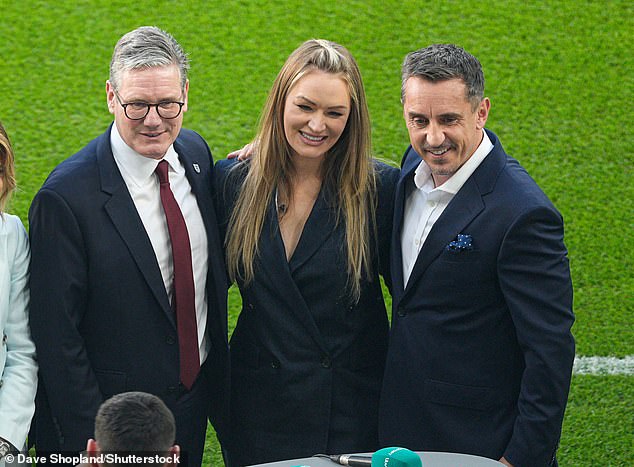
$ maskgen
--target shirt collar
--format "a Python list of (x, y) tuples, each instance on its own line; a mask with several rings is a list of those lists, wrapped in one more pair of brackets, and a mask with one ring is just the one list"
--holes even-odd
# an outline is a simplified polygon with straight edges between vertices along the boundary
[[(110, 138), (113, 155), (121, 171), (125, 171), (128, 178), (138, 186), (144, 185), (152, 176), (160, 160), (158, 160), (143, 156), (130, 147), (123, 139), (118, 131), (116, 124), (113, 123)], [(162, 160), (166, 160), (170, 165), (173, 171), (179, 173), (185, 171), (179, 162), (178, 155), (171, 144)]]
[(462, 187), (469, 177), (471, 176), (494, 147), (486, 132), (482, 129), (483, 137), (481, 142), (471, 157), (461, 166), (459, 170), (455, 173), (444, 183), (438, 187), (435, 187), (429, 166), (422, 160), (415, 172), (414, 181), (418, 189), (428, 193), (435, 190), (442, 191), (452, 194), (456, 194)]

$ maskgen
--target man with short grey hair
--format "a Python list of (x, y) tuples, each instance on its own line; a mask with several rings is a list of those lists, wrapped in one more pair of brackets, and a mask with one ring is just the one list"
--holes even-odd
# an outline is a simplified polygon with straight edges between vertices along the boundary
[(188, 58), (176, 40), (169, 34), (155, 27), (141, 27), (123, 36), (115, 46), (106, 87), (107, 106), (115, 120), (106, 132), (54, 169), (34, 199), (29, 215), (32, 252), (30, 321), (40, 366), (34, 439), (38, 452), (79, 452), (93, 435), (93, 422), (100, 404), (112, 395), (127, 391), (144, 391), (159, 396), (176, 416), (176, 439), (190, 465), (200, 465), (209, 414), (221, 439), (223, 434), (228, 355), (226, 309), (227, 284), (220, 241), (211, 197), (212, 159), (207, 143), (196, 133), (182, 128), (183, 114), (188, 110)]
[(484, 76), (478, 59), (464, 50), (451, 44), (436, 44), (408, 54), (402, 69), (403, 112), (411, 143), (403, 156), (401, 178), (397, 186), (391, 259), (393, 319), (381, 399), (379, 435), (382, 445), (399, 445), (418, 450), (459, 452), (489, 457), (508, 465), (542, 467), (556, 464), (556, 454), (569, 388), (574, 354), (572, 292), (568, 258), (563, 239), (563, 219), (552, 203), (516, 160), (506, 154), (497, 136), (485, 127), (491, 103), (484, 95)]

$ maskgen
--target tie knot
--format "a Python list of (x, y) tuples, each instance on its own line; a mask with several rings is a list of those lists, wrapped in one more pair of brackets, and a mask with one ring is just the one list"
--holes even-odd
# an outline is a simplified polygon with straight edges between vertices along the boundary
[(161, 184), (165, 184), (165, 183), (169, 184), (169, 180), (168, 173), (169, 165), (167, 161), (163, 160), (161, 160), (158, 164), (155, 170), (155, 171), (158, 176), (160, 185)]

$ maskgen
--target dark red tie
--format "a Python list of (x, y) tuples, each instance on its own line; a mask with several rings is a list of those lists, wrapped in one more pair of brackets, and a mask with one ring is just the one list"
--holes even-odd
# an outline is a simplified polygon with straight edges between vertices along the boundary
[(183, 385), (190, 390), (200, 370), (195, 302), (195, 294), (189, 236), (184, 218), (170, 187), (168, 174), (169, 164), (163, 159), (158, 165), (156, 169), (160, 184), (160, 195), (166, 218), (172, 247), (173, 269), (173, 305), (176, 315), (180, 361), (180, 378)]

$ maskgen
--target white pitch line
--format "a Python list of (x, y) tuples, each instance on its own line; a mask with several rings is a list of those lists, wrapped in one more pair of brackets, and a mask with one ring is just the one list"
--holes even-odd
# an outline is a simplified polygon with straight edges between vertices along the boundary
[(576, 356), (574, 360), (573, 370), (573, 374), (590, 375), (634, 375), (634, 355), (630, 355), (622, 358), (614, 357), (582, 356)]

